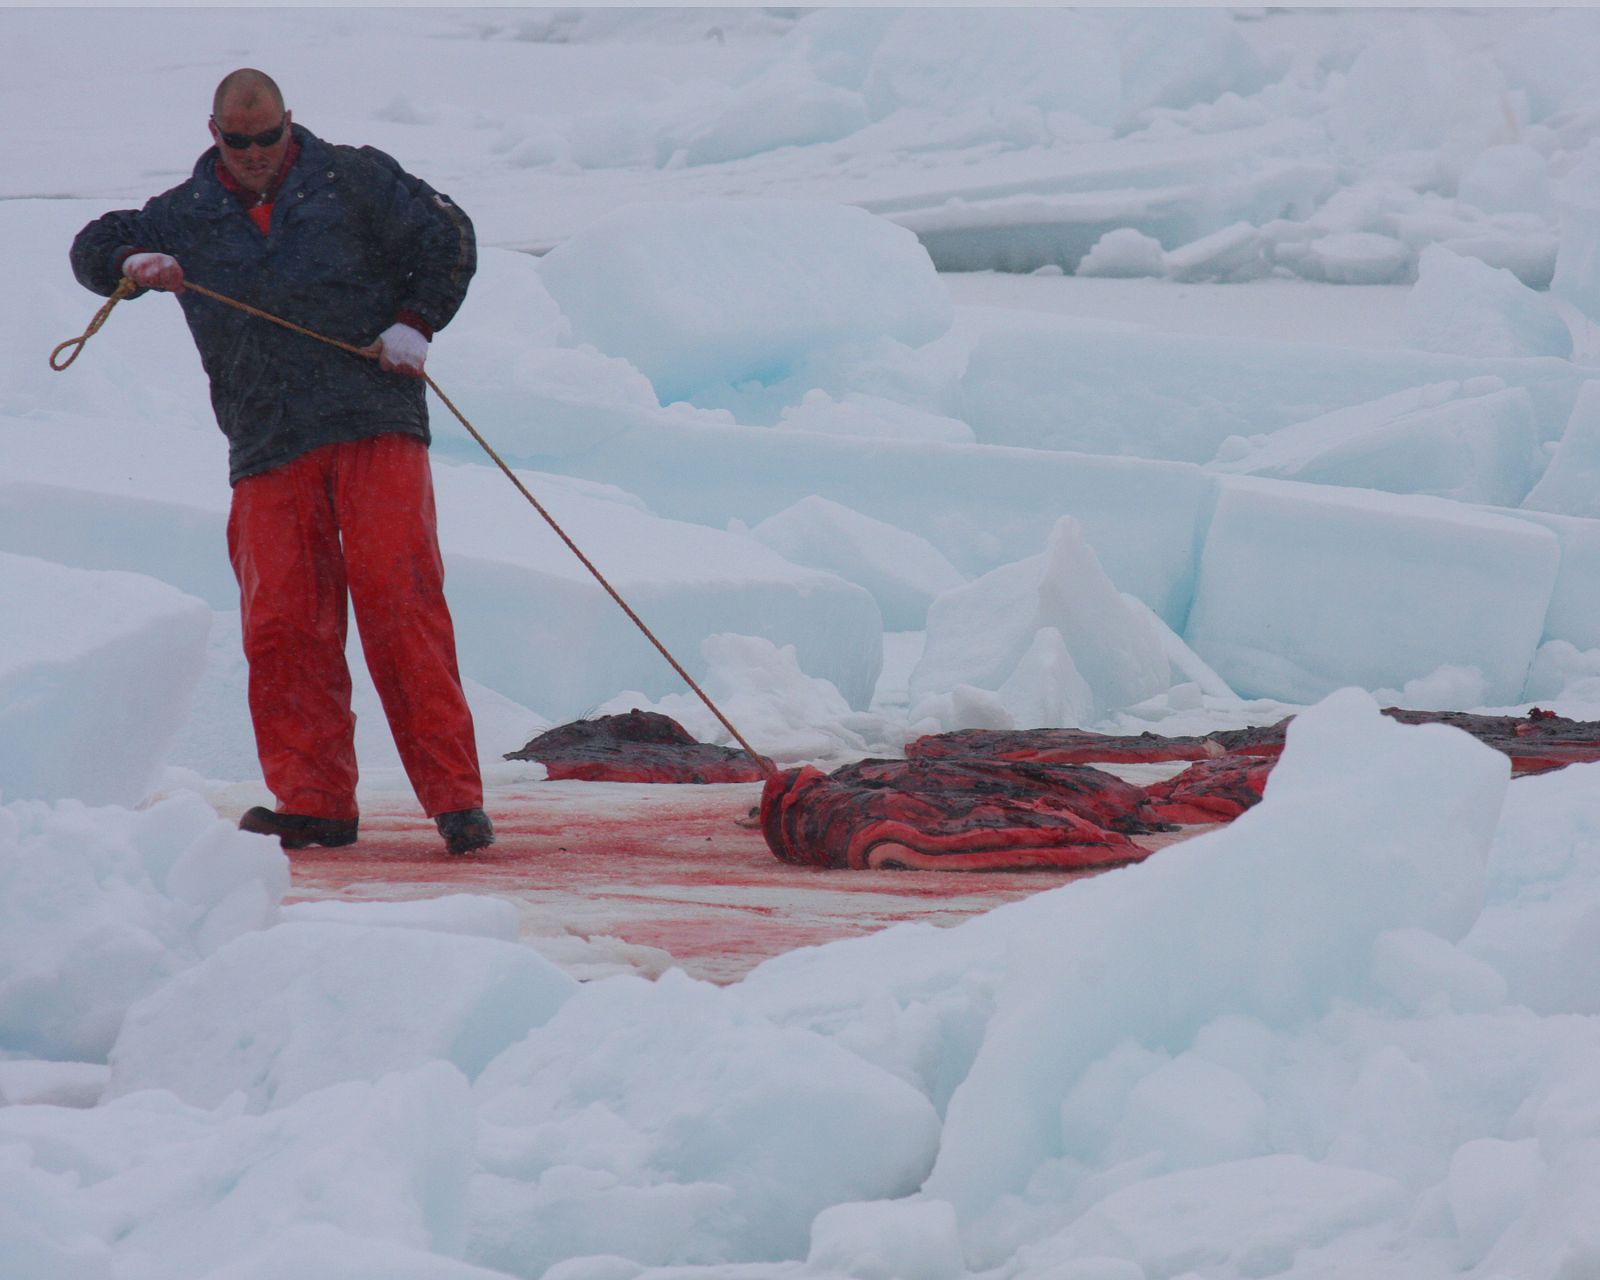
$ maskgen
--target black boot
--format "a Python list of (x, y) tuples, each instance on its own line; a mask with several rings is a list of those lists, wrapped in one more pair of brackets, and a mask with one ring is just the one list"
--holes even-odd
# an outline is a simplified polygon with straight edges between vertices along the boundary
[(445, 839), (447, 853), (455, 855), (465, 854), (487, 847), (495, 842), (495, 835), (491, 821), (482, 808), (472, 808), (437, 814), (434, 821), (440, 833)]
[(282, 813), (260, 806), (249, 809), (241, 818), (238, 825), (240, 830), (279, 837), (283, 849), (299, 849), (314, 845), (329, 847), (347, 846), (356, 842), (359, 819), (330, 819), (290, 813)]

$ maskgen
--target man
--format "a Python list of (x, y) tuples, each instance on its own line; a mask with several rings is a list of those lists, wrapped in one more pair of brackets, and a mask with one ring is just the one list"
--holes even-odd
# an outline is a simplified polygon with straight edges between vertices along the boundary
[[(240, 828), (279, 837), (284, 848), (350, 845), (358, 832), (351, 683), (344, 656), (349, 594), (367, 662), (412, 786), (453, 854), (491, 845), (494, 828), (485, 812), (471, 716), (462, 691), (436, 533), (422, 373), (432, 335), (456, 314), (477, 261), (472, 223), (452, 203), (378, 150), (330, 145), (293, 121), (277, 85), (261, 71), (241, 68), (217, 87), (209, 128), (213, 141), (188, 180), (135, 210), (109, 212), (80, 231), (70, 251), (75, 275), (88, 289), (109, 296), (124, 274), (140, 287), (177, 293), (210, 383), (213, 408), (229, 443), (232, 500), (227, 540), (240, 591), (251, 712), (263, 774), (278, 807), (250, 809)], [(187, 276), (211, 289), (375, 354), (364, 359), (185, 290)]]

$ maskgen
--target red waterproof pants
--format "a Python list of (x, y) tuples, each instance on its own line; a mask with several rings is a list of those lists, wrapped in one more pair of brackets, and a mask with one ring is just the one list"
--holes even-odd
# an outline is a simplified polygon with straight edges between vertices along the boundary
[(409, 435), (387, 434), (360, 441), (328, 445), (234, 485), (228, 532), (230, 554), (241, 593), (243, 645), (249, 668), (249, 702), (263, 775), (280, 811), (334, 819), (357, 817), (351, 678), (346, 664), (347, 597), (353, 605), (365, 658), (412, 786), (427, 815), (482, 805), (482, 788), (472, 722), (459, 677), (451, 618), (445, 600), (427, 445)]

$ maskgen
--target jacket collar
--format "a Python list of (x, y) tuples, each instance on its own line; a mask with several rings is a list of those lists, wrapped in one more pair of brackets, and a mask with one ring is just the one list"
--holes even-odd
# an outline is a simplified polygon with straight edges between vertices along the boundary
[(214, 173), (219, 183), (247, 207), (273, 204), (299, 156), (300, 146), (292, 136), (286, 149), (280, 168), (265, 191), (257, 193), (242, 185), (225, 166), (220, 156), (214, 161)]
[[(292, 160), (275, 185), (274, 198), (286, 190), (302, 187), (308, 189), (319, 186), (336, 176), (338, 166), (334, 149), (299, 123), (292, 123), (291, 136), (295, 145), (291, 150)], [(198, 157), (191, 179), (222, 194), (232, 190), (222, 179), (224, 172), (219, 162), (219, 148), (214, 144)]]

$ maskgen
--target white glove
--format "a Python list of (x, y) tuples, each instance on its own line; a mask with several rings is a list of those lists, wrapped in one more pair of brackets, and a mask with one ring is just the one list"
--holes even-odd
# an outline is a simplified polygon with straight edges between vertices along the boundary
[(381, 366), (385, 371), (401, 373), (421, 377), (430, 345), (429, 340), (411, 326), (397, 322), (383, 332), (374, 345)]
[(153, 252), (133, 253), (123, 261), (122, 268), (123, 274), (142, 287), (177, 292), (183, 291), (184, 278), (181, 266), (174, 258), (166, 254)]

